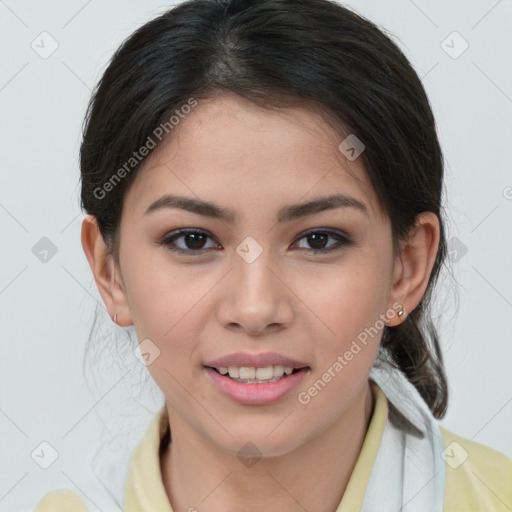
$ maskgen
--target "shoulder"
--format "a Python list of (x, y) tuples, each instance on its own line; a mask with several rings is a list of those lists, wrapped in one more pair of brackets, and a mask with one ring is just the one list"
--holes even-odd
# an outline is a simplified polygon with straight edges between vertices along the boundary
[(474, 511), (484, 510), (489, 512), (508, 511), (512, 510), (512, 460), (503, 454), (489, 447), (474, 441), (459, 436), (441, 426), (440, 429), (443, 436), (445, 448), (442, 456), (446, 462), (446, 479), (445, 512)]
[(44, 495), (38, 502), (32, 512), (90, 512), (81, 497), (73, 491), (68, 489), (61, 489), (57, 490), (53, 490)]

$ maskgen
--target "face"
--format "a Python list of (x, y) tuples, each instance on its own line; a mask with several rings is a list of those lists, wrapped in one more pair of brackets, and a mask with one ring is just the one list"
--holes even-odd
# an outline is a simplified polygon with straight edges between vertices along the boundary
[[(166, 397), (172, 429), (182, 426), (222, 450), (235, 454), (249, 440), (266, 456), (288, 453), (342, 421), (364, 388), (380, 342), (385, 317), (395, 313), (390, 295), (393, 273), (391, 229), (388, 218), (382, 215), (359, 158), (350, 162), (338, 149), (341, 140), (315, 112), (300, 108), (277, 111), (264, 110), (236, 96), (226, 95), (202, 101), (175, 127), (168, 138), (148, 157), (125, 198), (121, 222), (120, 269), (126, 301), (139, 341), (160, 352), (147, 368)], [(268, 368), (257, 374), (266, 379), (270, 373), (283, 374), (278, 363), (295, 371), (273, 383), (238, 383), (222, 373), (226, 367)], [(199, 202), (215, 203), (217, 209), (204, 206), (195, 211), (180, 208), (176, 201), (160, 200), (163, 196), (178, 196)], [(337, 195), (349, 198), (329, 208), (295, 208), (300, 205)], [(242, 370), (242, 377), (251, 378), (251, 370)]]

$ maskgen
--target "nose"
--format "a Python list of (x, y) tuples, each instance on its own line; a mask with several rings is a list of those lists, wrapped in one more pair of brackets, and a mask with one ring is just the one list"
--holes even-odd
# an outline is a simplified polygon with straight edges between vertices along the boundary
[(254, 261), (248, 262), (238, 255), (234, 256), (233, 267), (223, 285), (221, 298), (218, 309), (218, 319), (225, 328), (232, 330), (240, 330), (250, 335), (255, 336), (278, 331), (289, 326), (291, 322), (293, 314), (290, 300), (293, 294), (287, 286), (284, 274), (275, 263), (271, 261), (268, 250), (264, 250)]

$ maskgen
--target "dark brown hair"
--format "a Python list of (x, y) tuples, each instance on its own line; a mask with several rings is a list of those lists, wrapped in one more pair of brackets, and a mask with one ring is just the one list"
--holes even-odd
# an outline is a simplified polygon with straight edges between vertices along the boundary
[(331, 0), (188, 0), (143, 25), (118, 48), (93, 93), (84, 122), (84, 134), (80, 152), (82, 209), (96, 217), (102, 235), (112, 255), (118, 261), (120, 219), (124, 195), (144, 162), (126, 165), (162, 124), (193, 98), (197, 101), (225, 91), (235, 93), (261, 106), (278, 108), (302, 104), (313, 105), (328, 118), (335, 121), (340, 134), (355, 134), (366, 146), (360, 157), (384, 212), (390, 217), (395, 252), (407, 236), (419, 212), (430, 211), (438, 216), (441, 230), (440, 244), (427, 289), (418, 306), (396, 327), (384, 327), (382, 345), (394, 363), (416, 387), (436, 417), (444, 416), (447, 404), (447, 386), (437, 332), (432, 321), (430, 307), (431, 294), (446, 256), (445, 230), (442, 212), (443, 158), (430, 105), (420, 79), (400, 49), (384, 31), (365, 18)]

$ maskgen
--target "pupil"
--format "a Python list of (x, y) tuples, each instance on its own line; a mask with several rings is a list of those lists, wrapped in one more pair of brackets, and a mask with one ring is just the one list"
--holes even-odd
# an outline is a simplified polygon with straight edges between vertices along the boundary
[[(326, 236), (327, 235), (320, 234), (316, 233), (318, 234), (313, 234), (308, 237), (313, 239), (314, 240), (314, 237), (319, 237), (324, 239), (321, 241), (325, 242)], [(313, 241), (312, 245), (311, 243), (309, 244), (316, 248), (323, 248), (324, 246), (325, 245), (320, 242), (320, 247), (315, 246), (315, 241)], [(318, 244), (318, 241), (317, 242)]]
[[(192, 233), (186, 235), (187, 239), (187, 246), (189, 246), (189, 248), (195, 249), (199, 249), (202, 247), (198, 246), (194, 246), (194, 243), (199, 243), (200, 246), (202, 241), (203, 242), (205, 241), (200, 239), (205, 237), (203, 236), (205, 235)], [(190, 244), (190, 239), (192, 239), (192, 244)]]

